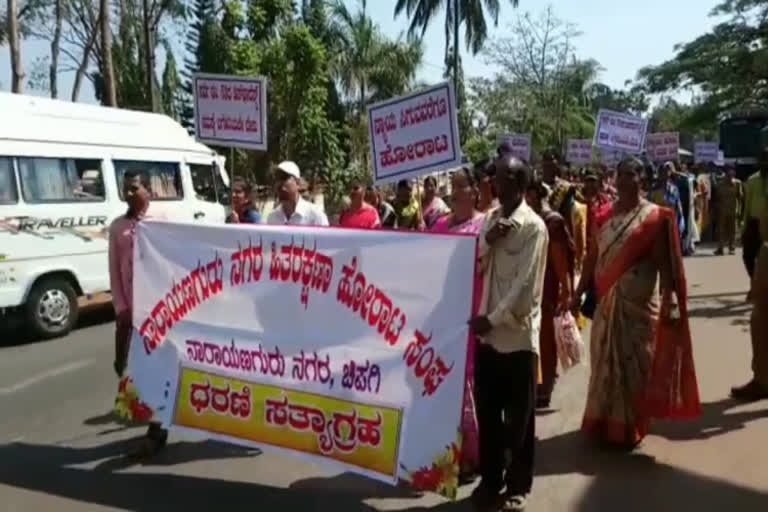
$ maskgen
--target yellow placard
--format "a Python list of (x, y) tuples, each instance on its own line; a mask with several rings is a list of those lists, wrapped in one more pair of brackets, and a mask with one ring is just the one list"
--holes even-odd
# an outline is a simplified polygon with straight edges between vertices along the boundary
[(397, 471), (398, 453), (402, 423), (402, 409), (347, 401), (327, 396), (245, 381), (188, 368), (181, 368), (173, 422), (177, 426), (192, 428), (260, 443), (281, 447), (336, 460), (394, 478)]

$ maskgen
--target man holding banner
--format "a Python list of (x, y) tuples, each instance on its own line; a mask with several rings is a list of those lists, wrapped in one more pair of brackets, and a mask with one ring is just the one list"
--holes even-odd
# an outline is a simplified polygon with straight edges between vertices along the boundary
[[(510, 154), (502, 154), (496, 162), (496, 177), (501, 205), (488, 214), (479, 238), (480, 265), (484, 273), (484, 294), (479, 315), (470, 321), (474, 334), (482, 339), (477, 353), (475, 378), (479, 432), (480, 472), (483, 479), (471, 496), (479, 510), (496, 510), (500, 504), (503, 510), (523, 511), (533, 480), (535, 429), (535, 413), (541, 304), (548, 240), (547, 230), (543, 221), (524, 201), (524, 194), (532, 178), (532, 172), (526, 164)], [(507, 450), (510, 456), (505, 469), (504, 461)], [(506, 482), (506, 493), (500, 495)]]

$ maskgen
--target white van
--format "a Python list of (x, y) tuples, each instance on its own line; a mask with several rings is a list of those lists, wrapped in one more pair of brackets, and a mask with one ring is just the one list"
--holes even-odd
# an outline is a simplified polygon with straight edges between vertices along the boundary
[(78, 318), (78, 297), (110, 290), (106, 233), (112, 220), (128, 210), (122, 196), (121, 179), (126, 170), (146, 171), (151, 176), (152, 198), (149, 214), (179, 220), (224, 223), (226, 214), (224, 205), (229, 202), (228, 180), (221, 157), (209, 148), (195, 141), (182, 126), (166, 116), (4, 93), (0, 93), (0, 322), (5, 322), (9, 314), (20, 313), (39, 337), (48, 338), (67, 334)]

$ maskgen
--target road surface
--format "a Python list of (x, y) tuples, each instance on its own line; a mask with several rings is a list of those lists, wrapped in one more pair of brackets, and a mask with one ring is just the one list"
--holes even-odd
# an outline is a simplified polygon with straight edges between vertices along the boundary
[[(147, 465), (134, 465), (122, 458), (126, 443), (143, 433), (141, 429), (127, 429), (111, 422), (109, 416), (116, 384), (111, 367), (113, 352), (112, 325), (107, 305), (84, 315), (84, 325), (64, 339), (19, 344), (19, 332), (0, 331), (0, 340), (7, 345), (0, 352), (0, 512), (40, 510), (79, 512), (118, 510), (165, 511), (314, 511), (405, 510), (445, 512), (472, 510), (466, 498), (472, 488), (463, 488), (458, 503), (448, 503), (432, 495), (420, 495), (291, 458), (192, 439), (172, 438), (167, 451)], [(728, 400), (729, 386), (746, 382), (749, 375), (748, 307), (744, 303), (747, 281), (738, 258), (701, 256), (687, 259), (692, 331), (704, 413), (699, 421), (684, 423), (657, 423), (640, 449), (632, 455), (601, 452), (584, 443), (578, 431), (584, 402), (588, 367), (578, 367), (561, 378), (553, 402), (553, 410), (538, 416), (537, 474), (528, 509), (533, 512), (594, 511), (763, 511), (768, 511), (768, 401), (745, 406)]]

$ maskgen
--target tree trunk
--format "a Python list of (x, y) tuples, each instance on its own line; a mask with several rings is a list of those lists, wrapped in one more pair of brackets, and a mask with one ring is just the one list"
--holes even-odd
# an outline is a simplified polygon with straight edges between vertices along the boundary
[(58, 89), (57, 78), (59, 53), (62, 25), (62, 20), (63, 16), (62, 9), (62, 0), (55, 0), (54, 14), (55, 16), (55, 27), (52, 41), (51, 42), (51, 53), (50, 74), (49, 78), (50, 84), (50, 90), (51, 98), (58, 98)]
[(154, 81), (154, 65), (153, 61), (154, 53), (152, 47), (152, 30), (150, 24), (150, 19), (149, 4), (148, 0), (143, 0), (143, 21), (144, 43), (144, 57), (146, 76), (145, 75), (146, 83), (146, 97), (149, 103), (149, 111), (156, 112), (156, 107)]
[(454, 86), (457, 104), (457, 109), (461, 108), (461, 105), (458, 105), (459, 89), (459, 37), (460, 19), (459, 14), (460, 4), (460, 0), (454, 0), (454, 42), (453, 40), (454, 52), (453, 59), (454, 67), (453, 71), (454, 73)]
[(96, 43), (96, 40), (100, 32), (100, 27), (95, 25), (82, 54), (75, 77), (71, 96), (71, 100), (75, 102), (78, 100), (83, 80), (87, 71), (91, 53)]
[(7, 5), (7, 27), (11, 61), (12, 83), (12, 93), (22, 93), (23, 89), (23, 82), (25, 75), (23, 69), (18, 21), (17, 3), (16, 0), (8, 0)]
[(106, 106), (117, 107), (116, 89), (112, 56), (111, 42), (112, 36), (110, 24), (110, 9), (109, 0), (100, 0), (100, 29), (101, 37), (103, 74), (104, 86), (104, 96), (103, 100)]

